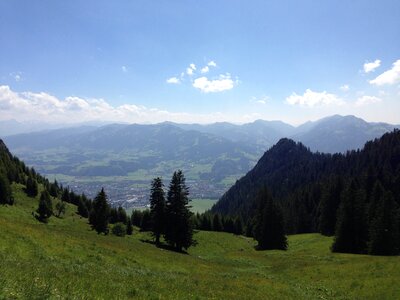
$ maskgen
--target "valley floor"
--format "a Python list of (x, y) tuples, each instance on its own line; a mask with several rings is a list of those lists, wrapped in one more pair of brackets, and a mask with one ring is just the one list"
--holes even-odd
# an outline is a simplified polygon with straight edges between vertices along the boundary
[(133, 235), (122, 238), (95, 234), (85, 220), (76, 215), (74, 206), (68, 206), (66, 216), (61, 219), (52, 217), (47, 225), (40, 223), (30, 214), (36, 209), (38, 200), (27, 198), (22, 191), (22, 186), (14, 185), (15, 206), (0, 206), (0, 299), (54, 299), (58, 298), (81, 299), (123, 299), (127, 298), (152, 299), (341, 299), (400, 299), (400, 257), (376, 257), (363, 255), (333, 254), (329, 249), (333, 239), (316, 234), (310, 234), (289, 236), (289, 251), (254, 251), (254, 240), (245, 237), (213, 232), (199, 232), (195, 235), (198, 245), (189, 249), (188, 254), (180, 254), (158, 248), (147, 242), (152, 239), (149, 234), (135, 231)]

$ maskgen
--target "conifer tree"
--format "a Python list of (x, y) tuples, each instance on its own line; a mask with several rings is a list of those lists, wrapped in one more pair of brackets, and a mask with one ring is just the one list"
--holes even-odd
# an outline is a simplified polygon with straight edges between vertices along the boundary
[(355, 253), (365, 253), (367, 245), (367, 237), (368, 229), (366, 220), (365, 205), (364, 206), (365, 196), (360, 190), (356, 180), (352, 180), (350, 184), (344, 193), (341, 202), (338, 213), (338, 218), (336, 227), (335, 238), (332, 248), (332, 252)]
[(151, 221), (150, 212), (147, 208), (146, 210), (144, 210), (141, 216), (141, 220), (140, 225), (141, 231), (147, 231), (151, 230)]
[(320, 212), (319, 223), (319, 229), (320, 233), (327, 236), (331, 236), (335, 234), (335, 229), (337, 217), (337, 211), (339, 207), (340, 203), (341, 195), (343, 188), (343, 183), (342, 178), (338, 177), (332, 182), (328, 182), (323, 192), (319, 208)]
[(81, 216), (85, 218), (87, 218), (89, 214), (87, 206), (85, 201), (84, 201), (82, 196), (81, 196), (78, 203), (78, 214)]
[(50, 218), (53, 213), (52, 205), (52, 201), (51, 200), (50, 195), (47, 190), (44, 190), (41, 194), (37, 211), (38, 215), (39, 213), (38, 219), (43, 222), (47, 222), (48, 218)]
[(272, 197), (267, 189), (264, 186), (260, 191), (258, 195), (258, 213), (256, 218), (255, 233), (255, 238), (258, 242), (258, 250), (274, 249), (287, 250), (287, 240), (286, 236), (284, 232), (284, 223), (283, 216), (280, 210), (273, 202)]
[(66, 188), (64, 188), (63, 191), (61, 198), (62, 201), (69, 203), (71, 202), (70, 197), (70, 192), (68, 187)]
[(57, 180), (55, 180), (54, 183), (50, 184), (49, 188), (49, 192), (52, 197), (58, 197), (58, 194), (59, 188)]
[(117, 208), (113, 207), (110, 208), (109, 219), (109, 223), (114, 224), (118, 222), (118, 212)]
[(141, 226), (142, 216), (142, 215), (141, 211), (137, 210), (133, 210), (131, 215), (131, 219), (132, 225), (139, 227)]
[(13, 204), (11, 188), (10, 184), (7, 177), (2, 173), (0, 171), (0, 204)]
[(117, 216), (118, 222), (120, 222), (126, 225), (127, 223), (127, 219), (128, 219), (125, 209), (123, 207), (119, 206), (117, 212)]
[(90, 219), (90, 221), (93, 227), (97, 232), (98, 233), (103, 233), (108, 234), (108, 226), (110, 210), (110, 207), (107, 201), (107, 196), (104, 190), (104, 188), (103, 187), (99, 193), (98, 193), (93, 202), (91, 214)]
[(189, 201), (188, 197), (189, 193), (185, 183), (185, 177), (180, 169), (173, 174), (169, 187), (166, 205), (166, 231), (164, 237), (167, 242), (170, 246), (174, 247), (176, 251), (182, 251), (182, 248), (187, 249), (196, 242), (193, 239), (193, 228), (191, 222), (191, 216), (192, 214), (189, 209)]
[(239, 217), (238, 216), (235, 220), (234, 227), (235, 225), (235, 229), (234, 233), (237, 235), (241, 235), (243, 232), (243, 223), (241, 218)]
[(393, 195), (389, 192), (385, 192), (378, 200), (376, 203), (376, 210), (370, 225), (370, 235), (368, 253), (375, 255), (396, 255), (400, 254), (400, 245), (399, 222), (399, 214), (395, 203), (393, 199)]
[(26, 187), (26, 192), (28, 196), (32, 197), (36, 197), (38, 194), (38, 186), (37, 182), (33, 177), (29, 176), (27, 180)]
[(133, 226), (131, 220), (131, 218), (128, 218), (126, 228), (126, 234), (128, 235), (132, 235), (133, 231)]
[(221, 218), (219, 214), (214, 214), (212, 227), (213, 231), (221, 231), (223, 230), (223, 226), (221, 220)]
[(209, 213), (205, 213), (203, 214), (202, 214), (200, 222), (200, 228), (203, 230), (208, 231), (212, 229), (211, 221), (210, 219), (210, 215)]
[(163, 188), (163, 184), (161, 178), (157, 177), (158, 178), (154, 178), (151, 184), (150, 207), (150, 214), (151, 222), (150, 220), (152, 233), (156, 240), (156, 244), (159, 245), (161, 236), (165, 231), (165, 194)]

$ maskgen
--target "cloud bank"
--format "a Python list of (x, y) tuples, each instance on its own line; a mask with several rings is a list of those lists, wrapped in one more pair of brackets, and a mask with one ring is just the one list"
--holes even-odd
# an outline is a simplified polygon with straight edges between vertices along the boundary
[(93, 121), (141, 123), (156, 123), (166, 121), (170, 121), (184, 123), (210, 123), (219, 121), (236, 122), (246, 122), (253, 121), (255, 116), (247, 115), (228, 115), (218, 112), (207, 114), (196, 114), (181, 112), (171, 112), (155, 108), (149, 108), (141, 105), (129, 104), (125, 104), (118, 106), (113, 106), (103, 99), (86, 99), (79, 97), (68, 97), (61, 99), (44, 92), (35, 93), (31, 92), (25, 92), (19, 93), (12, 90), (6, 85), (0, 85), (0, 120), (16, 119), (18, 121), (36, 121), (69, 124)]

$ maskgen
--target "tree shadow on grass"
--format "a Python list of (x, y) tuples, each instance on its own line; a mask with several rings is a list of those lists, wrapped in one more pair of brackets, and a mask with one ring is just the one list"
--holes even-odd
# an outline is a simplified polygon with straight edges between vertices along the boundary
[(147, 239), (140, 239), (141, 242), (151, 244), (156, 246), (156, 247), (161, 249), (170, 251), (182, 254), (188, 255), (188, 252), (184, 250), (178, 251), (173, 247), (169, 245), (167, 245), (163, 243), (161, 243), (157, 245), (155, 241)]

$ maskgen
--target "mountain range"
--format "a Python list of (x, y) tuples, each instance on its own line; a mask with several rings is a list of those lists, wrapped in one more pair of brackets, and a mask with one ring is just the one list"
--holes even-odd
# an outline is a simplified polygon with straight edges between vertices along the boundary
[(116, 201), (146, 202), (147, 196), (148, 182), (155, 176), (169, 177), (175, 169), (182, 168), (192, 186), (192, 196), (196, 198), (218, 198), (239, 178), (252, 168), (262, 154), (283, 137), (287, 137), (301, 142), (312, 151), (332, 153), (361, 148), (366, 141), (376, 138), (398, 126), (382, 123), (369, 123), (357, 117), (336, 115), (313, 122), (308, 122), (297, 127), (278, 121), (267, 121), (261, 120), (241, 125), (223, 122), (205, 125), (195, 124), (182, 124), (167, 122), (151, 125), (127, 124), (110, 124), (102, 126), (88, 125), (34, 132), (15, 135), (8, 135), (3, 138), (11, 151), (42, 173), (80, 190), (97, 190), (102, 184), (110, 188), (110, 198)]
[[(296, 142), (290, 139), (284, 138), (268, 150), (248, 173), (237, 181), (219, 200), (212, 208), (212, 212), (224, 215), (239, 216), (251, 226), (252, 219), (256, 216), (258, 207), (257, 199), (259, 191), (267, 187), (271, 194), (279, 204), (283, 211), (286, 223), (286, 232), (291, 233), (321, 232), (330, 236), (335, 233), (336, 215), (341, 199), (349, 199), (360, 203), (353, 203), (355, 212), (359, 211), (363, 214), (362, 218), (370, 218), (376, 208), (372, 199), (377, 195), (384, 195), (373, 191), (377, 187), (382, 190), (387, 190), (396, 203), (396, 207), (400, 207), (400, 130), (395, 130), (369, 142), (360, 150), (349, 151), (344, 154), (328, 154), (312, 152), (300, 142)], [(344, 194), (351, 187), (354, 194)]]

